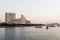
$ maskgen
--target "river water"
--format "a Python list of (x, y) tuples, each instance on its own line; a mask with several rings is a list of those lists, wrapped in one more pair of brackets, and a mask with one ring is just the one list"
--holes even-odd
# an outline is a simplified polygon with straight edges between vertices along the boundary
[(60, 40), (60, 27), (49, 27), (49, 29), (47, 29), (44, 27), (40, 28), (30, 27), (16, 27), (14, 28), (0, 28), (0, 40)]

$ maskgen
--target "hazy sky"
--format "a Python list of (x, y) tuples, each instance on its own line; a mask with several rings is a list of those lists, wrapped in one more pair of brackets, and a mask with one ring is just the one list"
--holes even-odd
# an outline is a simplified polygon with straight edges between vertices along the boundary
[(4, 20), (5, 16), (4, 17), (6, 11), (7, 12), (11, 12), (16, 13), (16, 18), (20, 18), (21, 14), (23, 14), (26, 18), (27, 19), (33, 21), (31, 22), (40, 23), (54, 22), (60, 22), (60, 0), (0, 0), (0, 19), (4, 21), (5, 19)]

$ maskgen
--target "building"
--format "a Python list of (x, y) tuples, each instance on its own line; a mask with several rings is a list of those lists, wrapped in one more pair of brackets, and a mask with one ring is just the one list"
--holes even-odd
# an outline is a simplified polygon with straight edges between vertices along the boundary
[(27, 20), (26, 19), (22, 14), (21, 17), (22, 18), (16, 19), (12, 22), (14, 23), (19, 24), (31, 24), (31, 22)]
[(21, 17), (22, 18), (16, 19), (15, 18), (15, 13), (11, 13), (7, 12), (6, 14), (5, 12), (5, 22), (11, 24), (11, 23), (22, 24), (31, 24), (31, 22), (27, 20), (26, 19), (22, 14)]
[(24, 16), (22, 14), (20, 20), (19, 18), (19, 23), (22, 24), (26, 24), (26, 20)]
[(7, 12), (6, 14), (5, 12), (5, 22), (8, 23), (12, 23), (13, 20), (15, 20), (15, 13), (11, 13)]
[(26, 19), (26, 24), (31, 24), (31, 22), (27, 20)]

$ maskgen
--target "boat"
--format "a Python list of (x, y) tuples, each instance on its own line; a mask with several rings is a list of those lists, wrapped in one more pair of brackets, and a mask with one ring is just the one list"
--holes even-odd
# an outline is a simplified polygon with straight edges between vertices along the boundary
[(48, 29), (48, 26), (45, 28)]
[(35, 28), (43, 28), (40, 26), (35, 26)]

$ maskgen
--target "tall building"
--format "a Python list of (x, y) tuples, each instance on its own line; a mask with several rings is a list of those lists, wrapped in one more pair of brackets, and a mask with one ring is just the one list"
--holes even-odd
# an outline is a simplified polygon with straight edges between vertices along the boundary
[(15, 13), (7, 13), (9, 12), (5, 13), (5, 22), (8, 23), (12, 23), (13, 20), (15, 20)]

